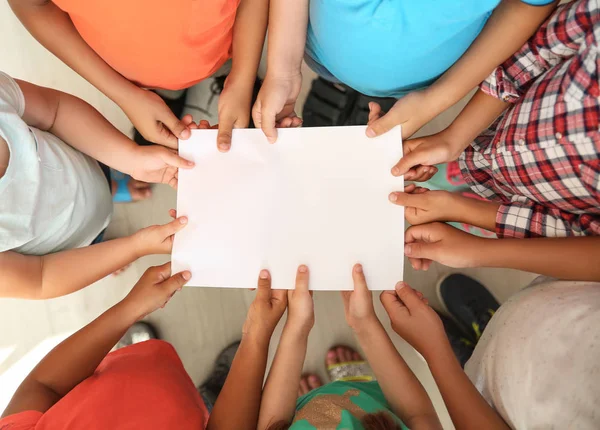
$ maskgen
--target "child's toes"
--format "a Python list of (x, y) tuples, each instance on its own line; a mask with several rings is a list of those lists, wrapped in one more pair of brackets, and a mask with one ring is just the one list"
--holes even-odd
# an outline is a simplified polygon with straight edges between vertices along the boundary
[(311, 374), (307, 376), (308, 387), (312, 390), (322, 386), (323, 384), (321, 380), (318, 375), (313, 374)]
[(298, 394), (301, 396), (307, 394), (310, 390), (306, 376), (302, 376), (300, 382)]

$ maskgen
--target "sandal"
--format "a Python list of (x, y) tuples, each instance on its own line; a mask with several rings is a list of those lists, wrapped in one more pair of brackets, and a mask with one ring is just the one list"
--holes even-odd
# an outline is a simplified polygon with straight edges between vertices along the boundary
[[(326, 365), (326, 369), (330, 379), (332, 382), (337, 381), (343, 381), (366, 382), (374, 381), (376, 380), (373, 372), (368, 363), (364, 360), (354, 360), (348, 361)], [(338, 345), (329, 350), (334, 350), (340, 347), (349, 349), (355, 351), (351, 348), (343, 345)]]

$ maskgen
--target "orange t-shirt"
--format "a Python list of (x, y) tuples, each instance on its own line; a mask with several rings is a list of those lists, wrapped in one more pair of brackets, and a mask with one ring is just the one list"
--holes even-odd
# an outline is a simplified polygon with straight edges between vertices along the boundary
[(26, 411), (0, 419), (0, 429), (20, 430), (33, 429), (83, 429), (87, 430), (128, 429), (206, 429), (208, 414), (206, 407), (173, 347), (164, 341), (151, 340), (118, 350), (108, 355), (100, 364), (94, 374), (79, 384), (45, 413), (37, 411)]
[(239, 0), (53, 0), (57, 6), (68, 13), (76, 28), (87, 44), (115, 70), (128, 79), (143, 87), (176, 90), (190, 87), (209, 76), (219, 69), (231, 55), (233, 27)]

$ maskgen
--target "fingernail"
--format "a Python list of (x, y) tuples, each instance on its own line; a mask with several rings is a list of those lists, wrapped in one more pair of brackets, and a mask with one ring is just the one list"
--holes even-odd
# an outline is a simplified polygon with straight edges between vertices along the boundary
[(376, 134), (374, 130), (370, 128), (367, 128), (366, 133), (367, 136), (372, 138), (376, 136)]
[(357, 273), (361, 273), (363, 272), (363, 268), (361, 264), (356, 264), (355, 267), (355, 272)]
[(406, 244), (404, 249), (405, 255), (410, 255), (412, 250), (412, 246), (410, 244)]
[(395, 168), (392, 168), (391, 172), (393, 176), (399, 176), (400, 172), (400, 171), (397, 167), (393, 167)]
[(395, 289), (398, 290), (399, 290), (405, 287), (407, 285), (402, 281), (400, 281), (396, 284)]
[(300, 265), (298, 269), (299, 272), (304, 273), (308, 271), (308, 267), (305, 265)]
[(259, 277), (262, 279), (268, 279), (269, 275), (268, 271), (263, 269), (264, 270), (261, 270)]
[(187, 271), (184, 271), (182, 275), (183, 277), (186, 281), (190, 279), (191, 279), (191, 272)]
[(368, 104), (369, 110), (373, 110), (372, 109), (373, 102), (369, 102)]
[(391, 193), (389, 196), (389, 200), (392, 202), (396, 202), (397, 200), (397, 195), (395, 193)]
[(181, 217), (179, 220), (180, 223), (183, 224), (187, 224), (188, 220), (188, 218), (184, 216), (185, 217)]
[(176, 290), (179, 292), (182, 290), (182, 287), (181, 287)]
[(195, 163), (191, 161), (187, 161), (187, 165), (190, 166), (195, 166)]
[(268, 141), (270, 144), (274, 144), (276, 142), (276, 138), (272, 137), (267, 137)]
[(218, 148), (225, 151), (229, 150), (230, 146), (230, 144), (222, 143), (218, 145), (220, 147)]

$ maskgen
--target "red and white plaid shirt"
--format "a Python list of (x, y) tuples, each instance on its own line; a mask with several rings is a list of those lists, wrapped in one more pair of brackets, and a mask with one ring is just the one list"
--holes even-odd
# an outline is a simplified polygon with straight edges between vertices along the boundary
[(487, 94), (511, 103), (511, 107), (468, 147), (459, 160), (464, 177), (473, 190), (483, 197), (501, 203), (496, 220), (497, 237), (555, 237), (579, 235), (600, 235), (600, 91), (599, 87), (600, 55), (600, 0), (579, 0), (559, 7), (530, 40), (512, 57), (499, 67), (479, 87)]

